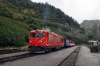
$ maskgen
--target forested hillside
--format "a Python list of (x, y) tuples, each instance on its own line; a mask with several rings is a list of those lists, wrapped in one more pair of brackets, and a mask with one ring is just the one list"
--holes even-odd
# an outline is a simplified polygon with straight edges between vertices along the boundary
[[(65, 14), (60, 9), (56, 8), (55, 7), (50, 5), (47, 2), (46, 4), (40, 3), (35, 3), (30, 0), (0, 0), (0, 46), (23, 46), (28, 40), (28, 32), (32, 30), (38, 29), (42, 29), (43, 24), (44, 26), (48, 26), (51, 30), (52, 31), (70, 39), (72, 39), (76, 41), (77, 43), (84, 42), (83, 38), (81, 39), (72, 35), (73, 34), (69, 35), (67, 32), (71, 33), (69, 32), (71, 32), (73, 28), (78, 29), (78, 32), (82, 33), (83, 34), (84, 34), (84, 30), (80, 28), (80, 26), (76, 20), (75, 20), (71, 17)], [(47, 6), (46, 6), (47, 4), (49, 9), (48, 9), (47, 13), (45, 13), (47, 8)]]

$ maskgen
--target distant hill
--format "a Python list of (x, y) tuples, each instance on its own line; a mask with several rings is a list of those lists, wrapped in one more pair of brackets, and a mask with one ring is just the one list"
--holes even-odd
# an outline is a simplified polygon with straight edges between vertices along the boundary
[(87, 34), (92, 36), (91, 40), (92, 39), (98, 39), (100, 42), (100, 20), (84, 20), (81, 25), (82, 28), (84, 28)]
[(61, 35), (66, 38), (66, 37), (70, 39), (74, 40), (78, 43), (80, 43), (84, 42), (86, 37), (84, 33), (84, 30), (83, 30), (75, 19), (69, 16), (63, 12), (59, 9), (54, 7), (55, 6), (52, 6), (47, 3), (45, 4), (41, 3), (37, 3), (33, 2), (30, 0), (0, 0), (0, 46), (21, 46), (25, 44), (28, 40), (28, 32), (32, 30), (38, 29), (42, 29), (42, 26), (48, 26), (51, 30), (51, 31)]

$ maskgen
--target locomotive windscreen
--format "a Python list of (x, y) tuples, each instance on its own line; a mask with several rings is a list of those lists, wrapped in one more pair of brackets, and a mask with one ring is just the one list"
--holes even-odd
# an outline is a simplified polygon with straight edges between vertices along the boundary
[(39, 38), (43, 38), (44, 36), (44, 34), (40, 32), (36, 34), (36, 37)]
[(36, 33), (32, 33), (30, 34), (30, 38), (43, 38), (44, 36), (44, 34), (40, 32)]
[(30, 33), (30, 38), (34, 38), (35, 36), (35, 34), (33, 32), (31, 35)]

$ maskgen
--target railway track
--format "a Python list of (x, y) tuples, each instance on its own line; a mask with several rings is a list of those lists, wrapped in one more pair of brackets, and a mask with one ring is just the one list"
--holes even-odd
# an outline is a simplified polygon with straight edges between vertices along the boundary
[(17, 55), (8, 57), (0, 58), (0, 63), (5, 63), (6, 62), (15, 60), (24, 58), (29, 57), (35, 56), (33, 54), (29, 53), (24, 53), (26, 54)]
[(79, 54), (80, 46), (78, 47), (67, 57), (57, 66), (75, 66), (75, 64), (78, 54)]
[[(79, 52), (80, 47), (79, 47), (73, 51), (68, 57), (61, 62), (58, 66), (74, 66), (75, 62)], [(38, 54), (35, 54), (26, 53), (18, 55), (17, 55), (6, 57), (4, 57), (0, 58), (0, 64), (4, 64), (2, 63), (13, 61), (19, 59), (30, 57), (38, 55)], [(40, 55), (41, 54), (39, 54), (39, 55)]]
[(28, 50), (15, 49), (9, 49), (7, 50), (0, 50), (0, 55), (5, 54), (14, 53), (26, 51)]

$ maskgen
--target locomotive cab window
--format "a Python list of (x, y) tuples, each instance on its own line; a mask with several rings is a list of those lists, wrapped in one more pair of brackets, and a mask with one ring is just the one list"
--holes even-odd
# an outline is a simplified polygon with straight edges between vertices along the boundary
[(40, 32), (41, 33), (37, 33), (36, 36), (38, 38), (43, 38), (44, 36), (44, 34)]
[(35, 36), (35, 34), (33, 32), (31, 35), (30, 33), (30, 38), (34, 38)]

